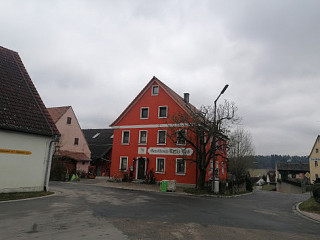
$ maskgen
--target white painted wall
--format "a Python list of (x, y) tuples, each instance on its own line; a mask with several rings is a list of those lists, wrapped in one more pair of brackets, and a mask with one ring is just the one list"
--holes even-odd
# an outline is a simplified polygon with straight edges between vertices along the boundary
[(45, 183), (45, 177), (48, 157), (51, 138), (44, 136), (23, 133), (17, 132), (0, 130), (0, 149), (5, 149), (29, 151), (33, 153), (30, 155), (26, 155), (2, 153), (0, 151), (0, 192), (11, 192), (34, 191), (43, 191)]

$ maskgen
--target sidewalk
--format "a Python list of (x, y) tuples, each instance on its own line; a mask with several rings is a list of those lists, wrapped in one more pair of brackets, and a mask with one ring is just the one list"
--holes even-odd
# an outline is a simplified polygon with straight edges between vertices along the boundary
[[(147, 191), (160, 192), (160, 185), (158, 184), (145, 184), (137, 182), (114, 182), (108, 181), (110, 177), (97, 177), (94, 179), (80, 179), (80, 183), (97, 185), (98, 186), (110, 187), (115, 188), (132, 190)], [(184, 193), (184, 187), (181, 187), (177, 186), (175, 192), (178, 193)]]

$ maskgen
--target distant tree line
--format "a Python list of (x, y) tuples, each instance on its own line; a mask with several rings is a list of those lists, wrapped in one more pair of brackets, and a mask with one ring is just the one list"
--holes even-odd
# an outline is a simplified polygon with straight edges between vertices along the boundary
[(259, 169), (275, 169), (275, 164), (278, 162), (283, 162), (300, 163), (298, 162), (304, 163), (308, 163), (308, 156), (297, 156), (283, 155), (279, 155), (275, 154), (273, 155), (269, 155), (265, 156), (259, 155), (254, 156), (254, 168)]

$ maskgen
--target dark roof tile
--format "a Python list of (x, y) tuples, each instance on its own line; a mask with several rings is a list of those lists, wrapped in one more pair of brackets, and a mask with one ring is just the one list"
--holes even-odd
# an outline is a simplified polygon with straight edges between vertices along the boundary
[(59, 135), (59, 133), (49, 114), (36, 89), (23, 64), (18, 54), (11, 50), (1, 47), (0, 48), (0, 129), (2, 129), (23, 132), (48, 136)]
[(82, 129), (83, 132), (88, 144), (91, 151), (91, 159), (93, 160), (104, 157), (104, 156), (107, 152), (111, 150), (113, 142), (113, 137), (112, 139), (113, 133), (113, 129)]

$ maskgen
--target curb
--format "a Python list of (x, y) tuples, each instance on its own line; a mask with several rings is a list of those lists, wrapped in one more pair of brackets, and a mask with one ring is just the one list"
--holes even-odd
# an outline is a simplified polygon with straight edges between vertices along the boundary
[(53, 194), (43, 196), (37, 197), (33, 197), (20, 199), (12, 200), (0, 201), (0, 204), (3, 203), (15, 202), (26, 201), (39, 199), (51, 197), (61, 194), (63, 192), (56, 191), (54, 192), (53, 193)]
[(150, 189), (141, 189), (128, 187), (122, 186), (108, 186), (101, 184), (97, 183), (97, 184), (92, 183), (88, 184), (89, 183), (83, 183), (79, 182), (79, 184), (88, 185), (92, 185), (109, 188), (126, 190), (135, 191), (151, 192), (171, 195), (179, 195), (193, 197), (203, 197), (222, 198), (234, 198), (244, 196), (251, 195), (254, 193), (252, 192), (228, 196), (220, 195), (205, 194), (201, 195), (194, 194), (182, 192), (169, 192), (171, 191), (165, 192), (157, 191)]
[(320, 215), (316, 217), (315, 217), (313, 213), (311, 213), (303, 211), (300, 210), (299, 205), (303, 202), (299, 202), (299, 203), (294, 204), (292, 208), (293, 212), (294, 212), (301, 217), (302, 217), (308, 220), (312, 221), (316, 223), (320, 223)]

